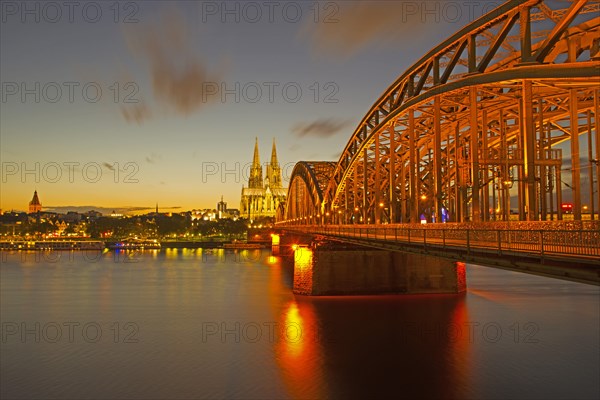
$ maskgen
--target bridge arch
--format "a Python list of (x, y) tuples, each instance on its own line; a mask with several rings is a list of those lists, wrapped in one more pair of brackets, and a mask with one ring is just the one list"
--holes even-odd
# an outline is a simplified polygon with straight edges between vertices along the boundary
[[(338, 211), (342, 223), (418, 222), (423, 216), (431, 221), (441, 221), (449, 217), (455, 221), (507, 220), (513, 208), (517, 209), (520, 220), (561, 219), (562, 189), (571, 188), (575, 219), (582, 219), (582, 168), (590, 175), (589, 198), (599, 189), (592, 176), (600, 176), (599, 120), (600, 26), (600, 3), (583, 0), (572, 1), (567, 8), (560, 8), (564, 3), (548, 0), (511, 0), (468, 25), (430, 51), (399, 77), (374, 104), (355, 130), (340, 157), (322, 194), (320, 214)], [(580, 143), (581, 135), (588, 143), (588, 165), (581, 164)], [(563, 152), (572, 160), (571, 167), (564, 173)], [(600, 211), (600, 198), (596, 198), (596, 210)], [(594, 209), (593, 198), (586, 202)], [(595, 156), (591, 148), (595, 141)]]
[(321, 162), (301, 161), (296, 164), (291, 174), (288, 195), (284, 213), (284, 219), (287, 220), (306, 224), (320, 222), (327, 217), (323, 211), (323, 192), (329, 181), (335, 166), (335, 162)]

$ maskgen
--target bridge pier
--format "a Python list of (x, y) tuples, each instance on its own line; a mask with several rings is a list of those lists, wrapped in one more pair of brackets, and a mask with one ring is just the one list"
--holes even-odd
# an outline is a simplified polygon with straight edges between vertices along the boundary
[(460, 293), (466, 291), (466, 276), (464, 263), (455, 262), (432, 256), (384, 250), (360, 249), (323, 249), (307, 247), (297, 247), (294, 252), (294, 273), (293, 290), (295, 294), (315, 296), (326, 295), (356, 295), (398, 293), (410, 294), (429, 293)]

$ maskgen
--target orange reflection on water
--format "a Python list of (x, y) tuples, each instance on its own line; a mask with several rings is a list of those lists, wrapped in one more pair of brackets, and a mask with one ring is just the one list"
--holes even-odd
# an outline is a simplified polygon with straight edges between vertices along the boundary
[(322, 351), (314, 309), (310, 302), (299, 303), (295, 300), (288, 303), (283, 313), (279, 327), (279, 335), (276, 347), (276, 359), (280, 365), (284, 381), (290, 392), (292, 398), (323, 398), (322, 390), (326, 387), (323, 380), (322, 367)]
[(456, 398), (465, 397), (465, 390), (470, 386), (468, 382), (471, 375), (472, 356), (473, 358), (471, 346), (472, 346), (471, 328), (472, 321), (469, 321), (468, 309), (465, 295), (458, 295), (454, 308), (450, 314), (450, 318), (446, 333), (446, 337), (451, 350), (449, 353), (450, 357), (449, 368), (452, 384), (447, 386), (452, 391), (448, 394), (449, 398)]
[(166, 248), (165, 251), (165, 258), (168, 259), (176, 259), (178, 254), (178, 249), (174, 248)]
[(301, 337), (305, 334), (304, 329), (304, 322), (299, 312), (298, 307), (296, 302), (290, 302), (285, 314), (283, 327), (281, 331), (282, 339), (286, 344), (285, 348), (286, 356), (290, 359), (296, 359), (302, 356), (305, 338)]

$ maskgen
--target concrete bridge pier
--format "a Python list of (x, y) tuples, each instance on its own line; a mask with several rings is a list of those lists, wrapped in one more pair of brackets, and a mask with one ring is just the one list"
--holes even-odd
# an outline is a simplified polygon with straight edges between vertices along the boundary
[(460, 293), (466, 291), (466, 277), (465, 264), (429, 255), (374, 249), (328, 241), (315, 242), (315, 235), (283, 232), (272, 234), (272, 254), (281, 257), (293, 266), (293, 290), (294, 294), (315, 296), (324, 295), (356, 295), (402, 293), (406, 294), (433, 293)]
[(315, 296), (324, 295), (356, 295), (398, 293), (410, 294), (459, 293), (466, 291), (466, 279), (465, 264), (427, 255), (381, 250), (362, 249), (358, 250), (323, 250), (306, 247), (297, 247), (294, 253), (294, 273), (293, 290), (295, 294)]

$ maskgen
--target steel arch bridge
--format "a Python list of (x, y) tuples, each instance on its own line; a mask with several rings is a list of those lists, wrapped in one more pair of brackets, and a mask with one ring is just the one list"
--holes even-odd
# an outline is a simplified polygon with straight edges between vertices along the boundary
[[(600, 176), (600, 149), (598, 112), (600, 99), (600, 2), (584, 0), (511, 0), (468, 25), (431, 50), (401, 75), (374, 104), (352, 134), (337, 163), (325, 162), (299, 162), (292, 173), (285, 209), (280, 211), (279, 220), (282, 225), (415, 223), (426, 217), (429, 221), (480, 222), (508, 220), (512, 203), (518, 206), (519, 221), (562, 220), (562, 188), (572, 191), (573, 219), (582, 219), (582, 183), (589, 194), (591, 215), (600, 214), (600, 190), (596, 178)], [(583, 170), (589, 179), (581, 179)]]

